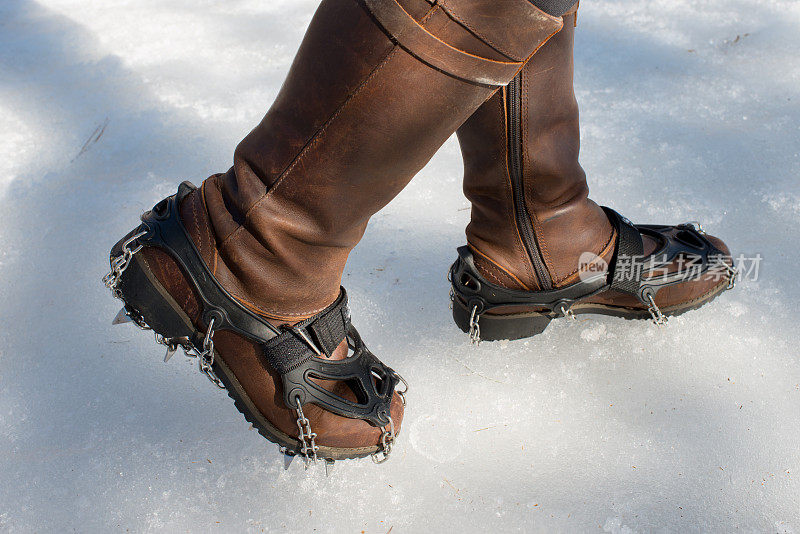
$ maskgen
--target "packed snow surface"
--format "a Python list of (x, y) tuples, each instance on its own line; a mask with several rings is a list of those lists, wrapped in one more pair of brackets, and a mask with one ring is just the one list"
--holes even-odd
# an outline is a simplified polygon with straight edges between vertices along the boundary
[(316, 0), (1, 0), (0, 5), (0, 519), (0, 531), (289, 532), (570, 532), (723, 531), (800, 532), (800, 367), (798, 341), (800, 186), (800, 3), (795, 0), (586, 0), (581, 9), (577, 40), (577, 90), (583, 117), (583, 160), (596, 201), (613, 206), (637, 222), (702, 221), (737, 253), (763, 256), (759, 273), (703, 309), (672, 320), (666, 328), (595, 316), (553, 323), (544, 335), (530, 340), (472, 346), (449, 318), (446, 272), (470, 214), (460, 189), (462, 166), (454, 139), (386, 210), (376, 216), (344, 275), (357, 324), (373, 350), (412, 384), (405, 426), (391, 461), (379, 467), (370, 461), (338, 462), (330, 475), (296, 461), (287, 468), (276, 448), (251, 430), (230, 401), (181, 356), (164, 365), (152, 337), (133, 328), (109, 326), (119, 306), (100, 285), (110, 245), (136, 223), (139, 214), (188, 178), (196, 183), (230, 165), (233, 147), (260, 119), (278, 90), (316, 5)]

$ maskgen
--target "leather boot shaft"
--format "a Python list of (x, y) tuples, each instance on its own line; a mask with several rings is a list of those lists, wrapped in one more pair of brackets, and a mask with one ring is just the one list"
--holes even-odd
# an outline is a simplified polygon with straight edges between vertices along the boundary
[(426, 0), (324, 0), (315, 16), (280, 93), (264, 119), (237, 147), (233, 169), (206, 182), (199, 193), (188, 199), (182, 213), (205, 259), (218, 279), (235, 297), (261, 314), (278, 319), (299, 319), (318, 313), (338, 296), (342, 272), (350, 251), (361, 238), (370, 217), (389, 202), (427, 162), (452, 133), (523, 66), (525, 60), (561, 27), (561, 19), (544, 14), (525, 0), (449, 0), (432, 3)]
[(478, 266), (488, 278), (506, 287), (534, 290), (562, 287), (575, 281), (579, 273), (579, 259), (584, 252), (602, 255), (610, 253), (614, 232), (604, 212), (589, 199), (585, 173), (579, 163), (580, 137), (578, 107), (573, 88), (573, 50), (577, 11), (565, 15), (563, 29), (545, 44), (511, 83), (492, 97), (458, 132), (465, 164), (464, 192), (472, 203), (472, 218), (467, 230), (468, 241), (474, 252)]

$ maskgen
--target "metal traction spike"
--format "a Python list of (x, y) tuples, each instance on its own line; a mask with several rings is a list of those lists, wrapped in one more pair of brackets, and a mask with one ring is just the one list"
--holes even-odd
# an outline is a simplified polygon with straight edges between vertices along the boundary
[(326, 477), (330, 476), (335, 466), (335, 460), (327, 459), (325, 461)]
[(177, 347), (167, 346), (166, 353), (164, 359), (164, 363), (168, 363), (169, 361), (172, 357), (177, 351)]
[(112, 322), (112, 325), (117, 325), (129, 323), (133, 322), (127, 313), (127, 312), (124, 306), (118, 313)]
[(295, 456), (284, 453), (284, 470), (288, 470), (292, 463), (295, 458)]

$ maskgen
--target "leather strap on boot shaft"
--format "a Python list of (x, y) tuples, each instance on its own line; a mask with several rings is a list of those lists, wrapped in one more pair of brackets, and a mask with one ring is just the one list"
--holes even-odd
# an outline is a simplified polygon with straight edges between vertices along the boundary
[[(179, 212), (180, 203), (197, 188), (185, 181), (176, 194), (160, 202), (150, 211), (144, 214), (133, 246), (160, 247), (179, 264), (186, 278), (193, 287), (202, 307), (201, 321), (208, 326), (207, 340), (217, 330), (229, 330), (261, 345), (265, 361), (282, 376), (285, 406), (293, 410), (310, 402), (343, 417), (365, 420), (378, 427), (390, 425), (390, 407), (395, 387), (400, 379), (393, 370), (379, 361), (366, 347), (351, 322), (344, 287), (335, 302), (320, 313), (294, 326), (276, 327), (241, 304), (225, 290), (205, 264), (182, 222)], [(315, 380), (330, 380), (347, 384), (356, 400), (352, 401), (322, 388)], [(353, 355), (341, 360), (327, 360), (345, 339)], [(189, 340), (200, 349), (201, 335)]]
[[(501, 86), (507, 85), (522, 68), (527, 58), (546, 40), (561, 29), (563, 23), (561, 18), (552, 17), (541, 11), (526, 0), (504, 0), (498, 5), (496, 0), (489, 5), (485, 2), (469, 2), (454, 0), (426, 0), (431, 4), (443, 9), (449, 16), (486, 44), (507, 57), (510, 61), (501, 61), (477, 56), (458, 49), (443, 41), (423, 26), (396, 0), (363, 0), (366, 6), (385, 31), (404, 49), (422, 61), (443, 72), (466, 81), (482, 85)], [(527, 21), (521, 31), (524, 36), (510, 34), (509, 21)], [(495, 15), (498, 11), (510, 13), (502, 18)], [(495, 44), (498, 37), (507, 42)], [(487, 16), (490, 12), (496, 16)]]

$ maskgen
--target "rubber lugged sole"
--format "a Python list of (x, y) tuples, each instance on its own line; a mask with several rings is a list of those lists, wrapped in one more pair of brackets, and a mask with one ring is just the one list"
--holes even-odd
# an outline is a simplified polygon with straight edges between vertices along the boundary
[(124, 301), (127, 307), (144, 320), (153, 331), (161, 335), (166, 339), (181, 338), (191, 339), (198, 334), (188, 317), (179, 309), (171, 305), (174, 301), (140, 259), (140, 255), (134, 255), (129, 266), (121, 276), (119, 286)]
[[(120, 279), (119, 288), (127, 309), (140, 317), (156, 333), (167, 339), (182, 338), (191, 339), (201, 339), (205, 335), (197, 330), (189, 317), (161, 284), (149, 268), (140, 254), (135, 254)], [(283, 432), (269, 422), (255, 406), (233, 373), (215, 350), (213, 370), (225, 387), (228, 395), (234, 402), (236, 407), (260, 434), (268, 440), (278, 445), (289, 455), (301, 455), (302, 444), (295, 438)], [(355, 448), (338, 448), (319, 445), (317, 456), (321, 459), (338, 460), (364, 458), (378, 452), (379, 446)], [(112, 248), (112, 256), (119, 255), (124, 238)]]
[[(479, 317), (480, 339), (484, 341), (513, 340), (530, 337), (543, 333), (553, 318), (543, 314), (533, 312), (529, 313), (506, 315), (496, 315), (484, 314)], [(453, 303), (453, 317), (457, 326), (466, 333), (470, 333), (470, 323), (472, 310), (456, 298)]]

